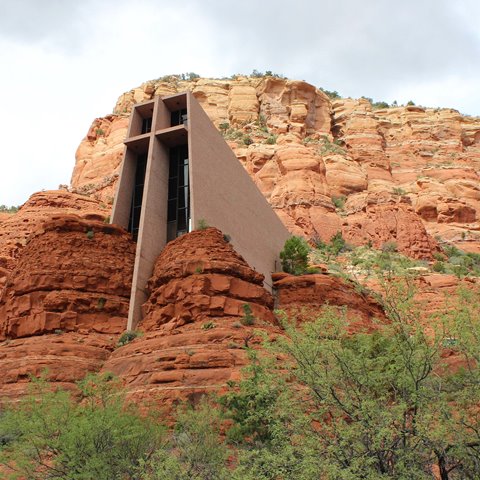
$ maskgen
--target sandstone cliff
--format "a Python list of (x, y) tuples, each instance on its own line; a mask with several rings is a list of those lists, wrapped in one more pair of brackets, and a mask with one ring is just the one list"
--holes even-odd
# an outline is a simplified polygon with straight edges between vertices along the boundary
[(272, 77), (255, 78), (239, 76), (231, 79), (199, 79), (185, 82), (174, 78), (150, 81), (120, 96), (112, 115), (95, 120), (78, 149), (72, 184), (74, 190), (87, 192), (106, 202), (111, 202), (123, 151), (121, 143), (126, 133), (128, 116), (133, 104), (161, 95), (191, 90), (230, 145), (259, 188), (292, 233), (327, 239), (340, 230), (353, 245), (370, 242), (379, 249), (386, 241), (395, 241), (400, 251), (417, 258), (429, 258), (438, 247), (435, 238), (457, 243), (463, 248), (475, 251), (480, 248), (480, 236), (478, 218), (480, 194), (478, 167), (480, 159), (480, 119), (463, 116), (452, 109), (436, 109), (413, 106), (377, 109), (366, 99), (330, 99), (324, 92), (305, 82)]

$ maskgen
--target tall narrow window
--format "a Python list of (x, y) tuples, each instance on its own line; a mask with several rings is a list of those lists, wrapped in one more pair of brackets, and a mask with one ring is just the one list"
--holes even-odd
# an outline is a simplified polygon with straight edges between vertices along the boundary
[(171, 126), (175, 126), (180, 125), (185, 123), (187, 119), (187, 109), (182, 109), (175, 111), (171, 112)]
[(189, 190), (189, 171), (188, 148), (186, 144), (181, 146), (170, 148), (169, 182), (168, 191), (167, 231), (167, 240), (169, 241), (189, 231), (190, 215)]
[(138, 235), (141, 212), (145, 179), (147, 159), (147, 154), (140, 154), (137, 158), (134, 189), (133, 191), (128, 231), (132, 233), (133, 239), (137, 242)]
[(143, 134), (151, 132), (152, 122), (152, 117), (148, 117), (150, 118), (146, 118), (142, 119), (142, 128), (141, 133)]

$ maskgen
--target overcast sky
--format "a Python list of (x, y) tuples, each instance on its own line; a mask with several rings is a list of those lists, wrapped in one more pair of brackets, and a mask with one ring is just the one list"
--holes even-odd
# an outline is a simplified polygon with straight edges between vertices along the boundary
[(259, 70), (269, 70), (353, 97), (367, 96), (377, 100), (406, 102), (410, 99), (425, 106), (455, 108), (466, 114), (480, 115), (480, 0), (183, 0), (0, 0), (0, 84), (1, 94), (0, 137), (1, 143), (0, 204), (17, 205), (26, 201), (31, 193), (69, 183), (76, 149), (94, 118), (110, 113), (119, 95), (145, 81), (168, 74), (194, 71), (203, 76), (219, 77)]

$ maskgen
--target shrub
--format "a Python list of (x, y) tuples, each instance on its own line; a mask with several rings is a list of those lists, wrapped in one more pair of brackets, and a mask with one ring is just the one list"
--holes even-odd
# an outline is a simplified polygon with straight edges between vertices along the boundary
[(219, 128), (223, 135), (224, 134), (225, 134), (229, 128), (230, 126), (228, 122), (224, 122), (219, 124)]
[(203, 324), (202, 323), (201, 329), (204, 330), (208, 330), (212, 329), (216, 327), (216, 324), (214, 322), (210, 321)]
[(326, 89), (322, 88), (319, 88), (319, 90), (320, 90), (324, 93), (331, 99), (336, 99), (341, 98), (341, 95), (336, 91), (330, 91)]
[(390, 106), (387, 102), (381, 101), (377, 101), (379, 102), (373, 102), (372, 104), (372, 108), (375, 109), (380, 109), (389, 108)]
[(296, 275), (304, 273), (308, 265), (308, 256), (310, 249), (306, 241), (301, 237), (294, 236), (285, 241), (284, 249), (280, 252), (280, 256), (282, 263), (282, 268), (284, 272)]
[(242, 325), (246, 326), (250, 326), (254, 324), (255, 322), (255, 318), (252, 311), (250, 304), (246, 303), (242, 305), (242, 308), (244, 312), (244, 316), (243, 317), (242, 316), (240, 321)]
[(403, 189), (399, 187), (394, 187), (392, 191), (393, 194), (398, 196), (402, 196), (407, 194), (407, 192)]
[(276, 144), (278, 136), (273, 134), (272, 133), (265, 141), (265, 143), (268, 144), (273, 145), (271, 144)]
[(247, 146), (252, 144), (254, 143), (250, 135), (246, 134), (244, 136), (243, 134), (242, 140), (243, 144)]
[(208, 228), (209, 226), (205, 219), (199, 219), (197, 223), (197, 230), (204, 230)]
[(342, 195), (343, 196), (333, 197), (332, 198), (332, 202), (337, 209), (341, 210), (344, 208), (346, 200), (346, 197)]
[(92, 230), (88, 230), (86, 233), (87, 238), (91, 240), (92, 239), (94, 238), (94, 231)]
[(446, 272), (445, 265), (442, 261), (436, 261), (433, 265), (432, 267), (433, 271), (440, 273), (444, 273)]
[(397, 248), (397, 243), (392, 241), (388, 241), (390, 242), (385, 242), (382, 246), (381, 250), (385, 253), (392, 253), (397, 252), (398, 246)]
[(0, 212), (12, 213), (16, 213), (19, 209), (19, 206), (11, 206), (9, 207), (5, 205), (0, 205)]
[(139, 332), (135, 331), (125, 331), (121, 336), (117, 344), (120, 347), (125, 345), (129, 343), (139, 336)]

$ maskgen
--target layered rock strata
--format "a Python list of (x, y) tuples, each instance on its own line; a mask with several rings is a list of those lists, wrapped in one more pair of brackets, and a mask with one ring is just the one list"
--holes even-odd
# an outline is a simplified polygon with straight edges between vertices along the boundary
[(0, 302), (0, 368), (4, 373), (0, 379), (0, 397), (14, 398), (26, 391), (30, 375), (37, 376), (47, 368), (49, 379), (70, 388), (90, 371), (98, 371), (113, 349), (118, 337), (126, 328), (135, 246), (128, 233), (117, 227), (93, 220), (86, 220), (73, 215), (62, 215), (45, 222), (23, 248), (14, 269), (9, 275), (7, 284)]
[(212, 228), (187, 234), (168, 244), (157, 260), (153, 274), (148, 286), (150, 293), (148, 300), (144, 306), (146, 316), (139, 326), (140, 334), (134, 341), (116, 350), (105, 364), (103, 370), (112, 372), (124, 380), (130, 394), (138, 401), (161, 401), (166, 407), (178, 399), (182, 399), (227, 386), (227, 381), (239, 379), (241, 368), (248, 362), (244, 346), (252, 346), (260, 341), (254, 331), (278, 332), (272, 312), (273, 298), (263, 287), (263, 276), (249, 267), (247, 263), (236, 253), (220, 231)]
[[(327, 240), (339, 230), (346, 236), (381, 242), (396, 242), (400, 251), (413, 257), (430, 258), (437, 246), (432, 237), (439, 237), (470, 251), (480, 251), (479, 201), (480, 119), (460, 115), (456, 110), (426, 108), (412, 105), (378, 109), (367, 99), (330, 99), (324, 92), (305, 82), (271, 77), (258, 78), (238, 76), (230, 79), (198, 79), (186, 82), (174, 77), (150, 81), (122, 95), (115, 106), (114, 114), (95, 121), (78, 149), (76, 165), (72, 178), (72, 186), (103, 198), (110, 198), (122, 158), (122, 140), (126, 135), (127, 118), (133, 104), (161, 95), (191, 90), (213, 122), (224, 134), (225, 138), (254, 181), (292, 233)], [(377, 194), (409, 198), (409, 207), (394, 201), (391, 208), (381, 208), (372, 215), (372, 206), (352, 212), (343, 205), (363, 203), (366, 197)], [(402, 210), (401, 216), (415, 221), (415, 235), (402, 237), (402, 229), (393, 229), (388, 225), (393, 211)], [(386, 225), (380, 232), (372, 232), (372, 222)]]
[(0, 297), (8, 275), (15, 267), (17, 258), (31, 236), (42, 230), (43, 223), (56, 215), (73, 214), (88, 220), (104, 221), (110, 213), (108, 206), (88, 196), (75, 194), (62, 189), (57, 191), (44, 191), (33, 194), (25, 204), (16, 213), (0, 219)]

